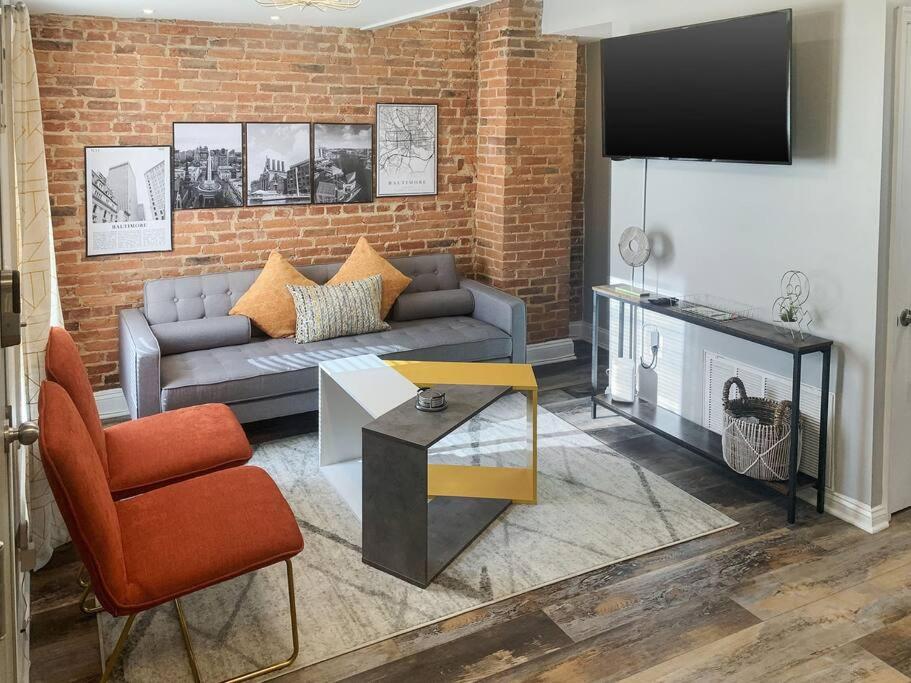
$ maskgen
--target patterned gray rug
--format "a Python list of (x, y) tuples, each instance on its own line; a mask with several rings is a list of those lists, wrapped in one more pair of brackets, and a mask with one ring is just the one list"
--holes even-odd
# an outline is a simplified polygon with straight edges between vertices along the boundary
[[(316, 433), (259, 445), (251, 463), (263, 467), (275, 478), (295, 512), (305, 539), (305, 549), (294, 561), (301, 650), (293, 668), (300, 668), (406, 631), (582, 573), (734, 526), (736, 522), (611, 450), (606, 445), (545, 409), (539, 408), (539, 505), (513, 505), (451, 564), (428, 590), (419, 589), (362, 564), (360, 557), (360, 524), (319, 472)], [(187, 597), (184, 602), (203, 680), (218, 680), (283, 658), (290, 650), (284, 565), (269, 568)], [(524, 463), (525, 432), (524, 398), (514, 395), (507, 396), (434, 448), (431, 460), (475, 466)], [(121, 661), (120, 681), (192, 681), (172, 604), (139, 615)], [(123, 623), (103, 613), (99, 618), (103, 657), (110, 651)], [(587, 401), (561, 406), (566, 418), (584, 427)]]

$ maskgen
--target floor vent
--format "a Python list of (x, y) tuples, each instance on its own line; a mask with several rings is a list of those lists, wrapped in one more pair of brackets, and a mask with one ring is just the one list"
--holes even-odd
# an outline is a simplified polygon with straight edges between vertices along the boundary
[[(732, 376), (737, 376), (742, 380), (749, 395), (779, 400), (789, 399), (791, 394), (791, 380), (756, 368), (718, 354), (706, 351), (704, 355), (703, 414), (703, 426), (717, 433), (721, 433), (723, 425), (723, 413), (722, 394), (725, 381)], [(801, 412), (805, 426), (802, 445), (801, 471), (812, 476), (816, 476), (818, 463), (820, 388), (801, 384)], [(827, 485), (831, 486), (834, 480), (833, 433), (835, 396), (831, 392), (829, 396), (829, 424)]]

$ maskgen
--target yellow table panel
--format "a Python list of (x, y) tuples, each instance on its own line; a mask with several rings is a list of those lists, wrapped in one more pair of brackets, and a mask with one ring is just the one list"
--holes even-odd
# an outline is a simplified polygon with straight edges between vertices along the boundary
[(439, 362), (385, 360), (387, 364), (414, 384), (422, 388), (442, 384), (489, 386), (508, 386), (527, 396), (527, 437), (530, 453), (529, 466), (524, 468), (502, 467), (482, 467), (434, 464), (428, 465), (428, 495), (510, 499), (515, 503), (535, 504), (537, 500), (537, 414), (538, 392), (537, 383), (530, 364)]

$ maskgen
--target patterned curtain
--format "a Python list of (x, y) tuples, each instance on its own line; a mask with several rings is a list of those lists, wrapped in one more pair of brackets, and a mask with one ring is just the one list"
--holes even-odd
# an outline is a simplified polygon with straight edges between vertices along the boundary
[[(57, 282), (43, 131), (37, 74), (32, 44), (28, 11), (20, 2), (13, 12), (13, 32), (11, 48), (11, 131), (13, 140), (15, 197), (18, 250), (17, 267), (21, 274), (22, 314), (21, 375), (24, 383), (21, 394), (28, 403), (26, 411), (31, 419), (37, 419), (38, 392), (44, 375), (44, 355), (50, 326), (61, 324), (62, 317)], [(45, 477), (36, 445), (30, 448), (27, 468), (29, 484), (28, 501), (33, 542), (37, 552), (37, 567), (46, 564), (56, 546), (70, 539)]]

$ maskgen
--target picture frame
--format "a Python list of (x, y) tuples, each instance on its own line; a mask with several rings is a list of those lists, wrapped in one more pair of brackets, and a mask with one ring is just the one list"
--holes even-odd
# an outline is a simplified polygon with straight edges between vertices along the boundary
[(172, 128), (173, 166), (172, 181), (172, 205), (174, 211), (205, 209), (239, 208), (244, 206), (244, 127), (242, 123), (230, 122), (174, 122)]
[(437, 104), (417, 103), (377, 103), (376, 108), (376, 197), (437, 196), (438, 190), (439, 108)]
[(249, 122), (244, 124), (245, 163), (246, 167), (244, 188), (245, 192), (245, 207), (301, 205), (313, 204), (312, 124), (308, 122)]
[(374, 157), (373, 124), (356, 124), (315, 122), (312, 131), (313, 203), (318, 205), (367, 203), (374, 202)]
[(86, 229), (86, 257), (92, 257), (124, 254), (173, 251), (173, 212), (171, 188), (172, 166), (172, 150), (170, 146), (86, 146), (84, 150)]

